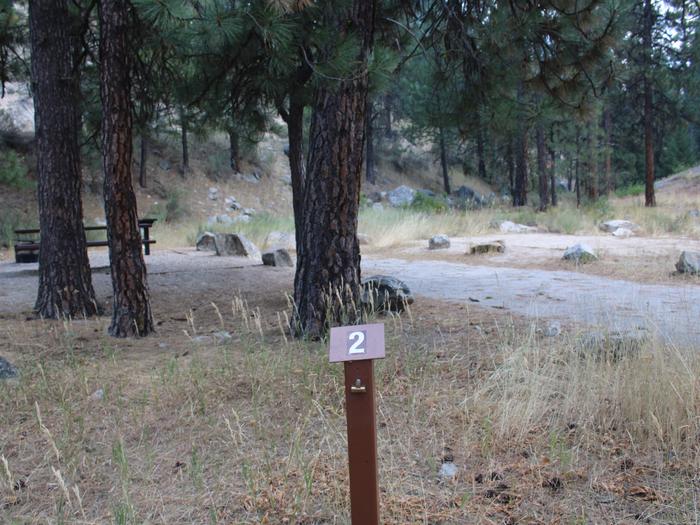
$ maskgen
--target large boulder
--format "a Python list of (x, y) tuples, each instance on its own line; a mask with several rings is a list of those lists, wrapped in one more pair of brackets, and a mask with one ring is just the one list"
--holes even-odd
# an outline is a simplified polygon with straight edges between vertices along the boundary
[(679, 260), (676, 264), (676, 268), (678, 272), (694, 275), (700, 274), (700, 252), (683, 251), (680, 256)]
[(597, 260), (598, 258), (592, 248), (585, 244), (581, 243), (566, 248), (563, 259), (579, 263), (585, 263)]
[(469, 201), (477, 205), (482, 206), (484, 203), (484, 198), (477, 192), (468, 186), (462, 185), (455, 191), (450, 195), (453, 197), (465, 201)]
[(242, 234), (234, 233), (216, 233), (215, 238), (216, 256), (237, 256), (255, 258), (260, 258), (260, 252), (256, 246)]
[(270, 249), (275, 249), (282, 248), (288, 250), (296, 250), (296, 243), (294, 234), (285, 232), (275, 231), (271, 231), (267, 236), (265, 240), (265, 246)]
[(640, 230), (640, 226), (628, 220), (610, 220), (602, 223), (599, 225), (600, 230), (608, 233), (612, 233), (620, 228), (624, 228), (633, 232)]
[(0, 138), (6, 143), (17, 146), (27, 145), (33, 141), (35, 136), (33, 99), (31, 95), (27, 84), (19, 82), (6, 82), (4, 86), (5, 94), (0, 100)]
[(216, 235), (211, 232), (203, 232), (197, 237), (196, 244), (196, 251), (216, 251)]
[(468, 253), (471, 255), (481, 254), (496, 253), (505, 253), (505, 242), (501, 240), (496, 240), (496, 241), (474, 244), (471, 245)]
[(394, 207), (408, 206), (412, 204), (415, 199), (416, 193), (414, 189), (404, 185), (402, 185), (391, 191), (387, 195), (387, 199), (390, 205)]
[(0, 356), (0, 380), (14, 378), (18, 376), (18, 372), (15, 366), (5, 359)]
[(362, 280), (362, 288), (361, 301), (364, 307), (376, 311), (393, 311), (400, 312), (405, 310), (406, 306), (413, 303), (414, 299), (408, 286), (398, 279), (390, 276), (380, 275), (375, 275)]
[(292, 259), (287, 250), (283, 249), (275, 249), (277, 250), (270, 251), (263, 253), (262, 258), (263, 264), (267, 266), (293, 267), (293, 263)]
[(499, 228), (502, 233), (532, 233), (537, 232), (537, 228), (535, 227), (515, 223), (507, 220), (500, 223)]
[(444, 234), (439, 234), (434, 236), (429, 239), (428, 248), (429, 250), (448, 249), (450, 246), (450, 240), (448, 236)]

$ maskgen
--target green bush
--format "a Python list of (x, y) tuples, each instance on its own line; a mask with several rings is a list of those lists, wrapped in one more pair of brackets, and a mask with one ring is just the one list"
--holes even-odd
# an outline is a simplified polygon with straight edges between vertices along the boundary
[(32, 182), (28, 178), (28, 171), (23, 159), (13, 150), (0, 151), (0, 185), (5, 185), (17, 188), (27, 188), (32, 186)]
[(448, 205), (442, 198), (435, 196), (431, 196), (424, 193), (417, 192), (414, 200), (410, 206), (408, 206), (411, 210), (426, 213), (445, 213), (448, 209)]
[(637, 196), (643, 194), (645, 191), (645, 183), (637, 183), (621, 187), (615, 190), (615, 195), (618, 197)]
[(166, 194), (165, 201), (155, 205), (149, 210), (148, 215), (149, 217), (157, 219), (161, 222), (176, 222), (187, 216), (188, 212), (186, 205), (183, 201), (181, 192), (176, 190), (169, 190)]

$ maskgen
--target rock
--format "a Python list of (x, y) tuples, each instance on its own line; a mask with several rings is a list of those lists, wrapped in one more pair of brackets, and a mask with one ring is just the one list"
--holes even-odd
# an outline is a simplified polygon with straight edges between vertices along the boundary
[(362, 286), (361, 303), (366, 307), (378, 311), (395, 311), (400, 312), (405, 310), (406, 306), (411, 304), (415, 301), (407, 285), (398, 279), (390, 276), (379, 275), (375, 275), (362, 280)]
[(171, 168), (171, 164), (168, 160), (164, 159), (161, 159), (158, 163), (159, 168), (164, 171), (169, 171)]
[(381, 203), (377, 202), (374, 202), (372, 205), (372, 209), (379, 212), (384, 211), (384, 207)]
[(239, 223), (247, 223), (251, 221), (252, 217), (249, 215), (239, 215), (239, 216), (232, 218), (231, 221), (232, 224)]
[(640, 228), (638, 225), (628, 220), (611, 220), (601, 223), (599, 227), (601, 231), (611, 233), (615, 231), (620, 228), (624, 228), (636, 233)]
[(547, 337), (555, 337), (561, 334), (561, 324), (557, 321), (552, 321), (544, 330), (543, 334)]
[(486, 204), (485, 199), (477, 192), (471, 188), (463, 185), (451, 194), (452, 197), (457, 199), (465, 204), (470, 204), (475, 206), (480, 207)]
[(446, 461), (442, 463), (439, 473), (441, 478), (446, 479), (453, 478), (457, 473), (457, 466), (452, 462)]
[(237, 200), (234, 196), (229, 196), (225, 198), (224, 203), (227, 210), (234, 211), (240, 209), (241, 207)]
[(389, 203), (392, 207), (396, 207), (407, 206), (411, 205), (415, 199), (416, 191), (408, 186), (402, 185), (387, 193), (387, 198)]
[(267, 236), (265, 240), (265, 247), (272, 249), (276, 249), (280, 248), (288, 250), (296, 250), (295, 236), (290, 233), (275, 231), (271, 231)]
[(580, 243), (566, 248), (563, 259), (573, 261), (577, 263), (585, 263), (597, 260), (598, 257), (590, 246)]
[(374, 203), (379, 203), (384, 200), (386, 196), (386, 192), (381, 192), (375, 191), (367, 196), (368, 200), (372, 201)]
[(215, 238), (216, 256), (238, 256), (256, 258), (260, 258), (260, 252), (256, 246), (242, 234), (232, 233), (216, 233)]
[(694, 275), (700, 274), (700, 252), (683, 251), (680, 256), (679, 260), (676, 264), (676, 268), (678, 272)]
[(211, 200), (217, 200), (218, 198), (219, 193), (219, 189), (216, 187), (210, 187), (208, 190), (208, 198)]
[(203, 232), (197, 237), (196, 244), (196, 251), (216, 251), (216, 247), (215, 234), (211, 232)]
[(446, 249), (450, 247), (450, 241), (448, 236), (444, 234), (439, 234), (434, 236), (429, 239), (428, 248), (430, 250)]
[(35, 134), (34, 105), (28, 84), (17, 82), (6, 82), (4, 86), (5, 94), (0, 100), (0, 138), (8, 144), (17, 146), (28, 145), (34, 140)]
[(688, 216), (692, 218), (700, 218), (700, 210), (696, 209), (695, 209), (688, 211)]
[(241, 179), (249, 183), (257, 184), (261, 181), (261, 177), (259, 173), (255, 171), (250, 174), (248, 174), (242, 175)]
[(208, 220), (209, 225), (215, 224), (219, 224), (230, 225), (234, 223), (234, 219), (230, 216), (226, 214), (221, 214), (213, 217), (213, 221), (211, 216)]
[(471, 245), (468, 253), (471, 255), (493, 253), (505, 253), (505, 242), (501, 240), (497, 240), (495, 241)]
[(18, 375), (18, 371), (16, 367), (4, 358), (0, 356), (0, 380), (16, 378)]
[(224, 343), (229, 341), (232, 339), (232, 335), (227, 331), (217, 331), (212, 334), (214, 338), (215, 339), (220, 343)]
[(287, 250), (279, 248), (273, 251), (270, 251), (263, 253), (262, 258), (263, 264), (267, 266), (288, 267), (293, 267), (294, 265), (292, 259)]
[(511, 221), (504, 221), (500, 223), (499, 228), (502, 233), (532, 233), (537, 232), (537, 228), (535, 227), (515, 223)]
[(100, 401), (104, 399), (104, 395), (105, 395), (104, 389), (100, 388), (99, 388), (90, 395), (90, 400), (93, 401)]
[(612, 235), (619, 238), (628, 238), (634, 235), (634, 232), (627, 228), (621, 227), (616, 229), (616, 230), (612, 232)]
[(245, 208), (242, 210), (242, 214), (248, 216), (252, 216), (256, 214), (256, 210), (252, 208)]
[(361, 245), (369, 245), (373, 242), (372, 241), (371, 237), (367, 234), (362, 233), (358, 233), (357, 235), (358, 243)]

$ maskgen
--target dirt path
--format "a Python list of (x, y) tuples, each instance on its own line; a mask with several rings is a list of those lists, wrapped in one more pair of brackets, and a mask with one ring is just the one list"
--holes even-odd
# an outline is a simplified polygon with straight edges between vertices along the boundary
[(375, 273), (389, 274), (404, 280), (416, 295), (506, 310), (531, 317), (577, 322), (600, 326), (606, 329), (634, 332), (645, 330), (656, 333), (677, 344), (700, 345), (700, 286), (692, 284), (674, 286), (638, 283), (567, 271), (556, 271), (467, 265), (441, 261), (388, 259), (364, 259), (364, 275)]

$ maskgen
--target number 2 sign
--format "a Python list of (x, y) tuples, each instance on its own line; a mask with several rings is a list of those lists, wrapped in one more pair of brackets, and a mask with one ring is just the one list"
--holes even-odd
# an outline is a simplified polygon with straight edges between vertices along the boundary
[(330, 362), (338, 362), (371, 359), (379, 359), (385, 357), (384, 335), (384, 325), (380, 323), (379, 324), (348, 326), (332, 328), (330, 336), (330, 354), (329, 358)]

